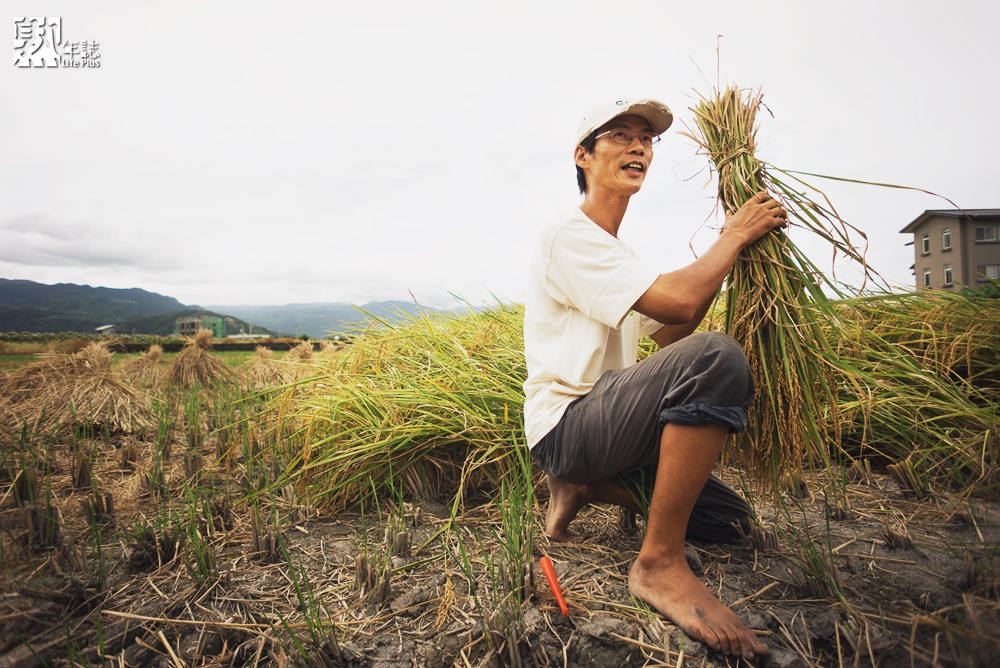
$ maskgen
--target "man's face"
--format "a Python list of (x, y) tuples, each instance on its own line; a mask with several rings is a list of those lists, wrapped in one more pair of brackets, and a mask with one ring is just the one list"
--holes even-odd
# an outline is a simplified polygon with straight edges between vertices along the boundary
[(647, 121), (638, 115), (625, 115), (613, 119), (597, 130), (596, 134), (601, 135), (609, 131), (622, 130), (635, 136), (628, 145), (616, 143), (611, 136), (606, 134), (597, 139), (593, 153), (589, 154), (581, 147), (577, 146), (575, 155), (576, 163), (586, 172), (588, 193), (598, 190), (616, 192), (629, 195), (639, 191), (653, 157), (653, 149), (642, 145), (639, 138), (639, 133), (649, 133), (651, 129)]

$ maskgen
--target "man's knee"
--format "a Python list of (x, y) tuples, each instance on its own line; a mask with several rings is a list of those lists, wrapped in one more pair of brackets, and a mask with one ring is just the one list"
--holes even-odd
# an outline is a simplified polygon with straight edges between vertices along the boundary
[(698, 369), (698, 386), (710, 388), (713, 403), (722, 406), (748, 406), (753, 395), (754, 387), (752, 375), (748, 361), (739, 344), (730, 336), (716, 332), (700, 332), (689, 336), (684, 351), (690, 368)]

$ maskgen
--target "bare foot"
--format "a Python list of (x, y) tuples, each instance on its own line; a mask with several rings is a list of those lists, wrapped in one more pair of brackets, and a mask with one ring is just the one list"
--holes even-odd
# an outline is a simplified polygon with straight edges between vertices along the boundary
[(570, 522), (574, 519), (581, 508), (589, 502), (588, 485), (584, 484), (573, 484), (548, 475), (547, 479), (550, 495), (546, 518), (546, 533), (550, 539), (556, 542), (566, 542), (577, 543), (582, 542), (583, 536), (569, 528)]
[(629, 589), (633, 595), (647, 602), (678, 625), (690, 636), (705, 643), (716, 650), (731, 655), (741, 655), (748, 659), (768, 653), (768, 647), (758, 640), (752, 630), (746, 627), (732, 611), (713, 596), (701, 581), (693, 575), (682, 554), (679, 561), (640, 565), (639, 559), (633, 564), (629, 577)]

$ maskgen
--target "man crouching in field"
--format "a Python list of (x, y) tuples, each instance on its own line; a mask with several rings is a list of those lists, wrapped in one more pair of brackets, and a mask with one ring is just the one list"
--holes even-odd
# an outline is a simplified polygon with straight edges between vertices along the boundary
[[(706, 541), (731, 541), (747, 522), (749, 507), (743, 499), (711, 473), (728, 434), (745, 428), (754, 386), (747, 362), (737, 343), (722, 333), (695, 332), (741, 250), (786, 222), (787, 214), (779, 204), (761, 192), (728, 218), (721, 235), (706, 253), (686, 267), (662, 274), (641, 262), (633, 250), (617, 238), (631, 196), (639, 191), (651, 163), (658, 138), (673, 122), (668, 106), (654, 100), (616, 101), (594, 108), (581, 120), (574, 155), (583, 203), (546, 227), (533, 251), (524, 332), (528, 377), (524, 385), (526, 437), (533, 457), (547, 474), (550, 496), (545, 532), (555, 541), (582, 540), (569, 526), (583, 505), (607, 501), (637, 512), (641, 509), (621, 477), (640, 477), (645, 471), (652, 483), (645, 539), (628, 578), (631, 592), (651, 604), (693, 637), (722, 652), (751, 658), (769, 651), (729, 608), (716, 599), (689, 568), (684, 555), (685, 534)], [(639, 336), (650, 336), (662, 349), (636, 365)]]

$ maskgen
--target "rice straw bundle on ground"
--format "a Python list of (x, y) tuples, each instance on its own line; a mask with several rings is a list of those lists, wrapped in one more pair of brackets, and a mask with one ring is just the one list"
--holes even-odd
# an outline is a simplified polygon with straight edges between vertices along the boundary
[(239, 383), (243, 389), (254, 392), (281, 387), (293, 381), (295, 376), (290, 370), (289, 365), (283, 364), (274, 359), (273, 351), (263, 346), (257, 346), (253, 357), (240, 369), (241, 375)]
[[(740, 255), (725, 284), (726, 330), (740, 343), (749, 360), (758, 390), (750, 415), (750, 426), (740, 437), (744, 446), (729, 452), (760, 479), (777, 480), (784, 470), (800, 470), (804, 465), (828, 462), (828, 449), (824, 414), (836, 406), (835, 393), (830, 383), (830, 369), (821, 357), (831, 351), (823, 324), (837, 328), (837, 316), (823, 292), (823, 286), (835, 289), (782, 230), (774, 230)], [(765, 164), (755, 157), (756, 116), (762, 97), (758, 91), (744, 95), (734, 86), (712, 98), (705, 98), (693, 108), (698, 135), (688, 134), (711, 159), (718, 175), (718, 198), (726, 211), (734, 212), (759, 191), (767, 191), (783, 202), (791, 221), (831, 242), (836, 252), (863, 263), (863, 258), (850, 243), (844, 225), (833, 214), (770, 175)]]
[(313, 354), (313, 345), (307, 341), (303, 341), (290, 350), (285, 359), (296, 360), (310, 360)]
[(216, 381), (228, 379), (231, 375), (231, 371), (225, 362), (210, 352), (211, 331), (203, 329), (187, 341), (183, 349), (177, 354), (167, 372), (166, 381), (172, 385), (190, 388), (198, 384), (204, 387), (212, 386)]
[[(1000, 394), (1000, 299), (933, 290), (921, 290), (902, 294), (881, 294), (846, 300), (837, 306), (855, 326), (880, 339), (895, 349), (911, 354), (924, 369), (931, 371), (943, 380), (960, 384), (969, 383), (975, 389)], [(842, 336), (837, 342), (844, 347), (851, 343), (858, 345), (858, 340)]]
[(149, 387), (156, 385), (159, 381), (162, 375), (159, 363), (163, 352), (162, 347), (156, 344), (151, 344), (144, 355), (129, 360), (122, 365), (122, 371), (135, 383), (140, 386)]
[(76, 354), (46, 353), (38, 360), (12, 372), (0, 388), (5, 404), (4, 422), (12, 427), (26, 422), (33, 428), (48, 431), (63, 428), (111, 433), (133, 433), (151, 426), (149, 398), (137, 389), (121, 371), (112, 368), (113, 358), (105, 343), (92, 343)]
[(936, 486), (970, 494), (1000, 495), (1000, 300), (976, 298), (940, 291), (922, 291), (914, 293), (881, 295), (844, 300), (836, 305), (857, 327), (836, 331), (838, 383), (844, 450), (852, 456), (876, 456), (908, 471), (900, 483), (920, 495)]
[(344, 352), (331, 357), (321, 373), (300, 383), (295, 390), (271, 405), (271, 415), (283, 414), (296, 425), (299, 451), (292, 466), (305, 498), (315, 505), (341, 506), (371, 491), (371, 484), (403, 484), (415, 495), (434, 497), (477, 486), (487, 479), (496, 481), (515, 468), (509, 450), (522, 440), (521, 408), (524, 402), (521, 387), (525, 376), (521, 328), (523, 313), (520, 307), (499, 306), (492, 310), (462, 316), (427, 314), (400, 324), (372, 327)]

